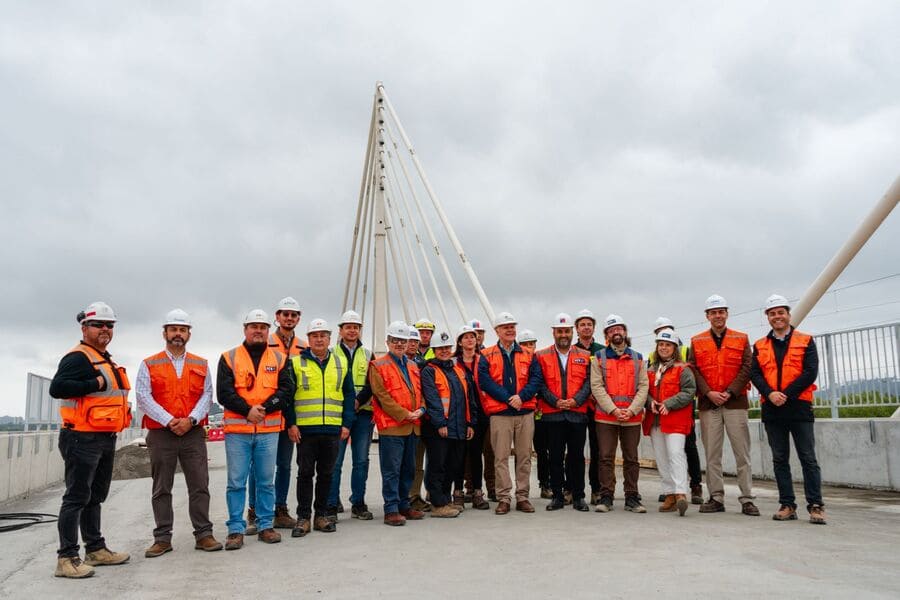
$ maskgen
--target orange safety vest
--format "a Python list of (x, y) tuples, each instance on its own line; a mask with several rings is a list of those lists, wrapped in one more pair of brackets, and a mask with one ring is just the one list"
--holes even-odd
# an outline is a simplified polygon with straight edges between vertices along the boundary
[[(513, 352), (513, 364), (516, 380), (516, 393), (519, 393), (528, 381), (528, 374), (533, 355), (529, 350), (521, 347), (521, 352)], [(481, 355), (488, 362), (490, 376), (499, 385), (503, 386), (503, 372), (504, 366), (503, 351), (498, 344), (484, 350)], [(493, 415), (504, 411), (510, 408), (506, 402), (497, 401), (486, 392), (481, 391), (481, 402), (486, 415)], [(522, 409), (535, 410), (537, 401), (533, 398), (527, 401), (523, 401)]]
[(720, 348), (717, 346), (710, 330), (704, 331), (692, 337), (691, 344), (697, 369), (706, 381), (712, 391), (723, 392), (737, 376), (743, 362), (743, 356), (745, 349), (749, 343), (748, 336), (744, 333), (732, 330), (726, 329)]
[[(370, 363), (370, 374), (373, 368), (380, 376), (384, 384), (385, 389), (396, 402), (410, 412), (414, 412), (423, 407), (421, 391), (420, 373), (417, 365), (411, 360), (407, 360), (407, 369), (412, 389), (408, 385), (399, 367), (390, 354), (386, 354)], [(372, 399), (373, 411), (373, 419), (378, 430), (401, 426), (406, 423), (396, 420), (383, 410), (377, 396), (373, 395)], [(417, 419), (412, 423), (419, 424), (421, 420)]]
[(466, 371), (471, 373), (475, 387), (475, 393), (479, 399), (481, 394), (478, 382), (478, 366), (480, 358), (480, 355), (477, 351), (472, 361), (471, 366), (464, 362), (461, 355), (455, 358), (456, 364), (461, 367)]
[[(589, 373), (590, 353), (578, 347), (572, 346), (570, 349), (565, 373), (568, 395), (569, 399), (581, 388)], [(542, 370), (544, 381), (547, 387), (557, 398), (562, 399), (562, 375), (555, 345), (536, 351), (535, 356)], [(540, 411), (543, 415), (563, 412), (562, 409), (551, 406), (542, 397), (538, 403)], [(569, 411), (575, 413), (586, 414), (592, 399), (589, 398), (584, 404)]]
[[(207, 360), (186, 352), (181, 377), (179, 378), (172, 362), (166, 352), (162, 351), (144, 360), (150, 376), (151, 392), (154, 400), (175, 418), (188, 418), (203, 394), (208, 368)], [(141, 426), (146, 429), (162, 429), (167, 427), (144, 414)], [(209, 421), (205, 418), (199, 424), (204, 425)]]
[(82, 343), (71, 349), (68, 353), (79, 352), (86, 356), (105, 381), (104, 389), (81, 397), (60, 399), (60, 414), (63, 428), (85, 432), (119, 432), (130, 426), (132, 418), (131, 409), (128, 399), (128, 392), (131, 388), (125, 369), (109, 360), (93, 347)]
[[(757, 359), (765, 379), (768, 384), (773, 390), (782, 391), (802, 374), (803, 366), (803, 358), (812, 336), (794, 330), (790, 336), (787, 350), (784, 356), (781, 369), (781, 386), (778, 385), (778, 367), (772, 343), (768, 336), (761, 338), (754, 343), (757, 353)], [(813, 383), (799, 394), (798, 399), (809, 402), (813, 402), (813, 393), (818, 387)], [(767, 399), (761, 395), (760, 401), (764, 403)]]
[[(605, 349), (598, 353), (597, 359), (604, 381), (607, 392), (617, 408), (629, 408), (636, 394), (639, 383), (641, 363), (643, 359), (639, 353), (633, 352), (630, 357), (625, 355), (608, 361)], [(595, 412), (595, 421), (601, 422), (620, 423), (615, 416), (598, 408)], [(628, 419), (627, 423), (640, 423), (642, 419), (641, 410), (637, 414)]]
[[(226, 363), (233, 372), (236, 393), (251, 406), (264, 403), (277, 391), (279, 374), (285, 365), (285, 354), (271, 348), (266, 349), (260, 359), (258, 370), (254, 373), (253, 362), (246, 348), (242, 344), (222, 354)], [(280, 410), (265, 415), (264, 420), (257, 424), (250, 423), (244, 415), (225, 409), (223, 419), (225, 433), (269, 433), (281, 431), (284, 427), (284, 420)]]
[[(435, 386), (443, 407), (444, 417), (449, 418), (452, 390), (446, 375), (441, 368), (432, 366), (435, 374)], [(453, 368), (462, 386), (463, 392), (463, 402), (465, 407), (466, 423), (471, 422), (471, 418), (468, 397), (468, 387), (465, 370), (456, 363)]]
[(299, 355), (301, 351), (307, 347), (295, 333), (291, 347), (288, 351), (282, 339), (274, 332), (268, 335), (268, 347), (278, 351), (286, 355), (290, 358)]
[[(656, 380), (656, 371), (648, 370), (649, 394), (652, 399), (658, 402), (662, 402), (678, 394), (681, 390), (680, 379), (682, 371), (688, 366), (683, 363), (677, 362), (664, 372), (661, 380)], [(664, 433), (675, 433), (689, 435), (693, 425), (693, 401), (686, 406), (670, 412), (666, 415), (659, 415), (659, 428)], [(657, 415), (653, 414), (651, 410), (647, 410), (643, 422), (643, 431), (645, 435), (649, 435), (653, 422)]]

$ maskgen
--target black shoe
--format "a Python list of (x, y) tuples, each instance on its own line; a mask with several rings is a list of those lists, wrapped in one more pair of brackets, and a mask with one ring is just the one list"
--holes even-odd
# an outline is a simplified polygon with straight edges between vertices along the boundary
[(589, 505), (585, 502), (584, 498), (578, 498), (573, 500), (573, 508), (578, 511), (585, 512), (591, 511)]
[(625, 510), (636, 513), (647, 513), (646, 508), (641, 504), (640, 500), (640, 496), (627, 496), (625, 502)]
[(326, 508), (324, 515), (327, 519), (333, 523), (338, 523), (338, 506), (330, 506)]
[(665, 502), (666, 498), (666, 494), (660, 494), (658, 498), (658, 502), (660, 503)]
[(351, 513), (352, 517), (361, 520), (373, 520), (373, 515), (368, 509), (366, 504), (361, 504), (359, 505), (353, 505), (351, 508)]
[(554, 497), (550, 503), (546, 507), (546, 511), (554, 511), (559, 510), (564, 508), (565, 504), (564, 499), (560, 497)]
[(602, 496), (597, 503), (595, 507), (595, 512), (605, 513), (613, 510), (613, 498), (610, 496)]

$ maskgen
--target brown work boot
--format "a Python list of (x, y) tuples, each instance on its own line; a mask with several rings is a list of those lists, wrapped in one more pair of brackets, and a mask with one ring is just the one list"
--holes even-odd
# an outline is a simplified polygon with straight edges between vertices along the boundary
[(688, 502), (685, 494), (675, 494), (675, 504), (680, 516), (684, 516), (687, 510), (688, 506)]
[(91, 566), (108, 566), (124, 564), (129, 561), (131, 555), (121, 552), (113, 552), (106, 548), (102, 548), (93, 552), (87, 553), (85, 557), (85, 563)]
[(237, 550), (242, 548), (243, 544), (244, 535), (239, 533), (232, 533), (227, 536), (226, 540), (225, 549), (227, 551)]
[(477, 510), (486, 510), (490, 507), (489, 503), (485, 498), (482, 490), (477, 490), (473, 493), (472, 502), (472, 507)]
[(826, 516), (825, 511), (823, 506), (817, 505), (812, 505), (809, 510), (809, 522), (813, 524), (826, 524)]
[(406, 524), (406, 519), (400, 513), (394, 512), (385, 514), (384, 519), (384, 524), (392, 526), (402, 526)]
[(531, 501), (527, 500), (521, 500), (516, 502), (515, 510), (522, 512), (529, 513), (534, 513), (535, 511), (534, 506), (529, 502)]
[(173, 550), (171, 543), (162, 541), (155, 541), (145, 552), (145, 558), (153, 558), (158, 557), (164, 554)]
[(691, 487), (691, 503), (697, 505), (701, 505), (703, 502), (703, 498), (702, 485), (698, 484)]
[(773, 516), (773, 520), (780, 521), (796, 520), (797, 518), (796, 509), (792, 507), (786, 505), (782, 505), (779, 509)]
[(336, 532), (336, 524), (328, 518), (324, 516), (317, 516), (314, 520), (313, 526), (314, 530), (329, 533)]
[(254, 508), (248, 508), (247, 517), (247, 526), (244, 532), (245, 535), (250, 536), (255, 535), (258, 533), (256, 512)]
[(211, 535), (198, 539), (195, 543), (195, 549), (207, 552), (211, 552), (218, 551), (223, 549), (223, 545), (219, 542)]
[(296, 520), (296, 524), (292, 531), (291, 536), (294, 537), (303, 537), (310, 533), (311, 529), (311, 523), (309, 518), (300, 518)]
[(676, 505), (676, 499), (674, 494), (666, 494), (663, 502), (658, 508), (658, 512), (674, 512), (677, 510)]
[(268, 544), (272, 544), (281, 542), (281, 535), (272, 528), (268, 528), (259, 532), (257, 536), (258, 540)]
[(420, 520), (424, 518), (424, 512), (413, 508), (406, 509), (401, 509), (400, 514), (407, 520)]
[(509, 501), (500, 501), (495, 509), (495, 514), (500, 515), (504, 515), (510, 512), (511, 507)]
[(434, 506), (430, 514), (434, 518), (453, 518), (457, 517), (461, 513), (455, 505), (448, 504), (440, 507)]
[(699, 513), (710, 513), (725, 512), (725, 507), (723, 503), (711, 497), (709, 500), (701, 505), (699, 509)]
[(273, 528), (284, 529), (292, 529), (296, 524), (296, 520), (292, 518), (288, 510), (287, 506), (275, 506), (275, 515), (273, 523)]
[(760, 512), (753, 502), (748, 501), (743, 503), (742, 504), (742, 514), (750, 516), (760, 516)]
[(57, 577), (61, 577), (77, 579), (90, 577), (94, 575), (94, 568), (86, 564), (77, 556), (73, 557), (66, 557), (58, 558), (57, 567), (54, 574)]
[(465, 511), (464, 502), (464, 495), (462, 491), (456, 491), (453, 495), (452, 505), (461, 513)]

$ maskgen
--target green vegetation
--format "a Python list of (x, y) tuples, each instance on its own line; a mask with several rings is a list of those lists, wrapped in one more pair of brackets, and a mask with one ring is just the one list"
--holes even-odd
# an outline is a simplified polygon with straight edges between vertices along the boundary
[[(839, 418), (889, 418), (900, 406), (900, 397), (875, 392), (871, 392), (842, 395), (838, 403), (838, 412)], [(816, 418), (831, 418), (830, 404), (826, 398), (816, 398), (814, 413)], [(749, 419), (760, 418), (760, 410), (752, 407), (749, 412)]]

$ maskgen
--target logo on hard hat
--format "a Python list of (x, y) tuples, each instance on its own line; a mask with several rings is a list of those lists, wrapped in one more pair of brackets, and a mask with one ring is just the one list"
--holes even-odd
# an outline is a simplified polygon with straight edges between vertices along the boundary
[(440, 340), (443, 341), (447, 341), (451, 338), (450, 337), (446, 332), (443, 332), (440, 337)]

